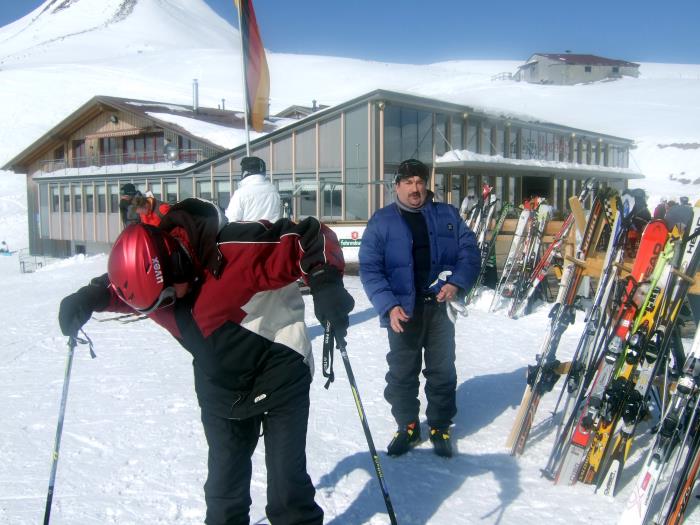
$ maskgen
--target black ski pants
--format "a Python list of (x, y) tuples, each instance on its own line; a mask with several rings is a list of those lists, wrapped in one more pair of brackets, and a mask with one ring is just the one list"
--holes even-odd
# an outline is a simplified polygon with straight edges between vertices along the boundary
[(450, 426), (456, 413), (456, 389), (457, 377), (455, 365), (455, 332), (453, 323), (448, 318), (445, 303), (438, 303), (434, 296), (418, 297), (413, 317), (403, 325), (405, 332), (395, 333), (389, 326), (388, 337), (390, 350), (387, 357), (389, 368), (386, 378), (385, 398), (391, 406), (392, 414), (400, 428), (414, 421), (418, 421), (420, 405), (418, 397), (419, 391), (419, 377), (424, 359), (425, 394), (427, 401), (426, 413), (428, 424), (433, 428), (445, 429)]
[(265, 457), (267, 472), (267, 496), (266, 515), (272, 525), (320, 525), (323, 521), (323, 511), (314, 501), (315, 490), (306, 469), (306, 437), (309, 412), (309, 393), (307, 389), (304, 393), (288, 400), (283, 404), (270, 410), (262, 416), (239, 420), (221, 418), (203, 409), (202, 418), (206, 438), (209, 446), (208, 463), (208, 476), (204, 488), (207, 511), (205, 523), (209, 525), (249, 525), (249, 511), (251, 503), (250, 490), (252, 467), (251, 457), (256, 447), (262, 425), (265, 447)]

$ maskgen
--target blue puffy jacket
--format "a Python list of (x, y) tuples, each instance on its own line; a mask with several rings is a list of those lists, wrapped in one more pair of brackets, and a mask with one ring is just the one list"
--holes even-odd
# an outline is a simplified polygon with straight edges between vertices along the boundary
[[(416, 295), (412, 251), (412, 234), (398, 207), (395, 203), (378, 210), (371, 218), (363, 235), (359, 255), (361, 281), (367, 294), (379, 316), (381, 326), (389, 326), (388, 311), (399, 304), (410, 317), (413, 313)], [(450, 205), (442, 203), (433, 203), (429, 198), (421, 211), (426, 221), (430, 242), (431, 262), (430, 283), (437, 279), (440, 272), (448, 270), (453, 273), (446, 281), (460, 288), (460, 293), (466, 293), (474, 283), (480, 270), (480, 255), (473, 232), (467, 227), (460, 217), (457, 209)]]

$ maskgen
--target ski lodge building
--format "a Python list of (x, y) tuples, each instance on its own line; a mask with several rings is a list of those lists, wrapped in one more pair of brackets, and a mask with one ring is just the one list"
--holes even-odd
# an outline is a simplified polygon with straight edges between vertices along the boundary
[[(378, 89), (333, 107), (319, 108), (299, 120), (268, 118), (264, 133), (251, 140), (251, 154), (265, 159), (270, 177), (281, 193), (285, 215), (298, 219), (312, 215), (332, 225), (345, 248), (356, 249), (365, 223), (376, 210), (393, 200), (393, 175), (402, 159), (418, 158), (431, 168), (430, 188), (438, 200), (458, 206), (467, 194), (479, 195), (482, 183), (493, 185), (500, 201), (518, 204), (533, 195), (545, 196), (560, 214), (566, 213), (567, 199), (578, 193), (584, 180), (592, 177), (622, 190), (629, 179), (643, 176), (628, 168), (631, 140), (561, 125), (484, 112), (468, 106)], [(159, 199), (171, 202), (194, 196), (212, 200), (225, 209), (240, 179), (240, 161), (246, 154), (241, 112), (179, 105), (96, 96), (2, 167), (27, 175), (30, 252), (35, 255), (65, 256), (106, 252), (120, 232), (119, 187), (129, 181), (142, 191), (151, 190)], [(237, 146), (230, 150), (210, 137), (223, 134)]]
[(621, 60), (613, 59), (587, 54), (578, 54), (566, 53), (562, 54), (536, 53), (529, 57), (525, 64), (519, 66), (518, 71), (513, 77), (515, 80), (533, 83), (565, 85), (570, 85), (609, 79), (616, 79), (625, 76), (638, 77), (640, 64)]

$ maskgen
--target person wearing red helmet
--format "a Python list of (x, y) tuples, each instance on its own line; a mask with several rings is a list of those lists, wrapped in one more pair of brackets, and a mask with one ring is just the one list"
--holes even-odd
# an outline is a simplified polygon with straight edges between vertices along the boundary
[(268, 483), (266, 512), (271, 524), (322, 524), (323, 512), (314, 500), (315, 491), (306, 470), (305, 444), (309, 409), (309, 391), (313, 367), (311, 348), (304, 322), (304, 304), (299, 294), (291, 295), (287, 286), (302, 276), (310, 285), (316, 316), (323, 325), (329, 321), (338, 339), (345, 338), (354, 301), (342, 284), (344, 262), (338, 242), (333, 232), (313, 217), (297, 223), (285, 219), (272, 223), (265, 221), (228, 224), (220, 209), (207, 201), (188, 199), (172, 206), (158, 227), (140, 224), (127, 227), (114, 244), (108, 260), (108, 272), (62, 300), (59, 311), (59, 324), (64, 335), (74, 336), (94, 311), (141, 312), (168, 330), (193, 357), (195, 388), (201, 409), (201, 418), (209, 447), (208, 476), (204, 488), (207, 509), (206, 524), (249, 524), (251, 459), (263, 426)]

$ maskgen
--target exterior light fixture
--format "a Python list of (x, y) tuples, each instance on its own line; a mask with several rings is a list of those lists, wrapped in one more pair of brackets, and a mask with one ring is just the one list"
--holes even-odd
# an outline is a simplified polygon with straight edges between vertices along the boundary
[(117, 124), (118, 122), (118, 118), (116, 114), (112, 114), (110, 117), (110, 122), (114, 123), (112, 124)]
[(382, 111), (384, 110), (385, 106), (386, 105), (384, 101), (379, 101), (377, 104), (378, 109)]

